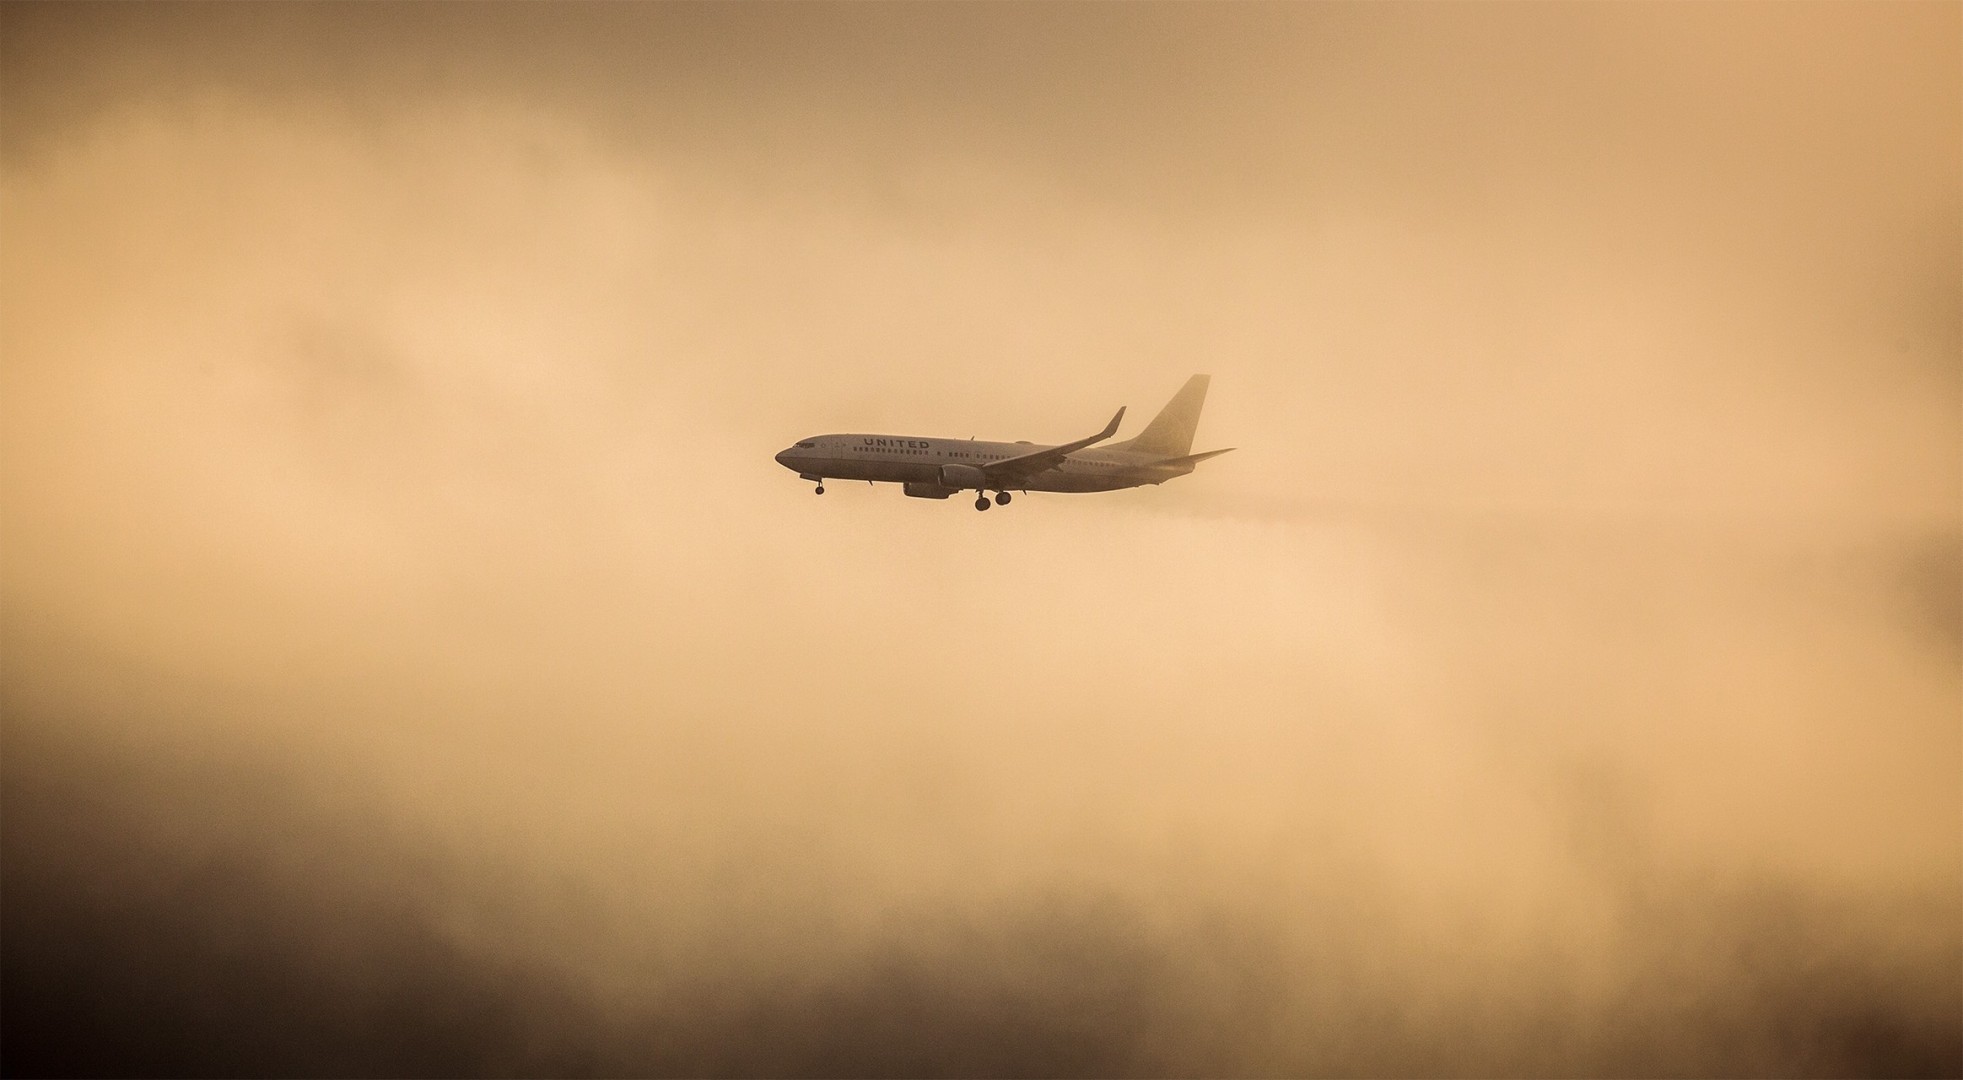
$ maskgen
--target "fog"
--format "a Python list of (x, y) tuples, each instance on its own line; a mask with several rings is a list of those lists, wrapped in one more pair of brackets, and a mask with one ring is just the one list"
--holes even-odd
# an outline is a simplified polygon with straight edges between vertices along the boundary
[[(9, 6), (0, 11), (0, 955), (8, 1070), (24, 1074), (599, 1075), (1953, 1075), (1963, 1070), (1963, 11), (1953, 6), (1250, 6)], [(1066, 441), (1129, 405), (1127, 436), (1197, 371), (1214, 375), (1195, 449), (1240, 448), (1171, 485), (1094, 496), (1030, 495), (992, 513), (839, 481), (820, 499), (770, 456), (802, 435), (840, 431)]]

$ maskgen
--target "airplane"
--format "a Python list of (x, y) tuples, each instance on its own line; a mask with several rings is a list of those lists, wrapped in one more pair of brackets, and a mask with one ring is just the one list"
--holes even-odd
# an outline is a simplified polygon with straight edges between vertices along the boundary
[(809, 437), (775, 455), (775, 461), (816, 485), (816, 494), (823, 495), (825, 479), (900, 483), (906, 497), (944, 499), (962, 491), (975, 490), (977, 511), (990, 509), (989, 490), (997, 506), (1010, 504), (1012, 491), (1094, 492), (1157, 484), (1192, 472), (1198, 463), (1235, 448), (1193, 454), (1189, 452), (1211, 376), (1196, 373), (1138, 436), (1085, 452), (1115, 435), (1126, 410), (1122, 406), (1100, 433), (1050, 447), (1023, 441), (1011, 443), (864, 434), (832, 434)]

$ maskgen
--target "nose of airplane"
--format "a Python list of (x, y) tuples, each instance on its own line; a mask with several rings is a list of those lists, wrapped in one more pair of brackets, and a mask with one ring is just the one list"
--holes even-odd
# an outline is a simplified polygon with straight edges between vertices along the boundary
[(781, 465), (791, 467), (789, 459), (791, 451), (787, 449), (775, 455), (774, 460)]

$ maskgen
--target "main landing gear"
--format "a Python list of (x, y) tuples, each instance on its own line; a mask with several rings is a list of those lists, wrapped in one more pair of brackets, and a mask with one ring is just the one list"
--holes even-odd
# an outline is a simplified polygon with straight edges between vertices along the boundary
[(1006, 505), (1010, 503), (1011, 499), (1011, 494), (1007, 491), (999, 491), (994, 498), (997, 505)]
[[(985, 511), (990, 508), (990, 500), (985, 492), (978, 492), (978, 497), (974, 505), (978, 511)], [(1011, 500), (1011, 494), (1007, 491), (999, 491), (994, 498), (994, 504), (1007, 506)]]
[(978, 511), (987, 511), (990, 507), (990, 503), (988, 497), (984, 494), (980, 494), (975, 502), (975, 506)]

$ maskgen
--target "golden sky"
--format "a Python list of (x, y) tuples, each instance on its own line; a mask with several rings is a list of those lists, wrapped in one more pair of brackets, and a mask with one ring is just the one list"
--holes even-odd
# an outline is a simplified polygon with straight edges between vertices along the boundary
[[(4, 720), (5, 1042), (22, 1072), (1338, 1075), (1952, 1073), (1963, 1067), (1963, 47), (1959, 5), (1343, 4), (1275, 5), (10, 5), (0, 9), (0, 706)], [(821, 500), (770, 456), (800, 436), (839, 430), (1063, 442), (1129, 405), (1127, 436), (1194, 371), (1214, 375), (1195, 449), (1241, 448), (1160, 489), (1026, 497), (995, 513), (837, 482)]]

